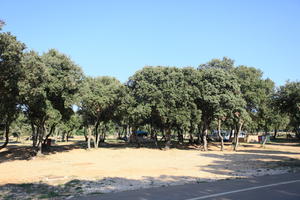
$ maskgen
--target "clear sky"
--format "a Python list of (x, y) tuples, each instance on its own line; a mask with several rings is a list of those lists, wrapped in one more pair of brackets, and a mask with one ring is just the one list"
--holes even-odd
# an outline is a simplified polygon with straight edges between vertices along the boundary
[(96, 76), (108, 75), (116, 77), (123, 82), (136, 71), (146, 65), (189, 66), (195, 67), (212, 59), (227, 56), (235, 60), (237, 65), (243, 64), (261, 69), (264, 73), (264, 77), (268, 77), (275, 81), (277, 85), (283, 85), (288, 78), (292, 81), (300, 80), (300, 0), (273, 0), (267, 1), (259, 0), (255, 1), (237, 0), (180, 0), (141, 0), (133, 1), (127, 0), (119, 1), (109, 0), (105, 1), (97, 0), (47, 0), (0, 0), (0, 18), (7, 22), (4, 31), (10, 31), (30, 48), (42, 53), (51, 48), (55, 48), (68, 55), (80, 66), (87, 75)]

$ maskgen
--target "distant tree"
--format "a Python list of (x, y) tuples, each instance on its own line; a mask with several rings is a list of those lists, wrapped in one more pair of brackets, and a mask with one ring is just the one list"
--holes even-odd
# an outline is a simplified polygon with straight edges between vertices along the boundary
[(223, 57), (223, 59), (222, 60), (218, 59), (213, 59), (210, 61), (204, 64), (199, 65), (198, 69), (215, 68), (223, 69), (229, 71), (227, 70), (232, 70), (234, 67), (234, 60), (231, 59), (227, 57)]
[(286, 130), (290, 122), (290, 118), (289, 117), (286, 113), (282, 113), (278, 111), (275, 107), (275, 109), (273, 109), (273, 115), (272, 113), (273, 118), (273, 122), (272, 125), (274, 132), (274, 139), (276, 139), (278, 132), (278, 131), (282, 130)]
[(253, 67), (241, 66), (237, 66), (233, 71), (238, 78), (238, 81), (240, 85), (242, 96), (246, 103), (245, 108), (250, 118), (248, 118), (247, 123), (248, 124), (244, 123), (245, 127), (252, 130), (255, 129), (258, 131), (262, 128), (267, 133), (272, 123), (272, 119), (270, 115), (271, 110), (270, 110), (269, 106), (274, 89), (274, 83), (269, 79), (263, 79), (263, 75), (262, 71)]
[[(234, 117), (233, 119), (235, 127), (234, 134), (233, 147), (234, 151), (236, 151), (238, 150), (239, 140), (239, 135), (242, 130), (243, 126), (247, 123), (251, 122), (251, 118), (249, 114), (244, 107), (243, 103), (239, 103), (239, 107), (238, 105), (234, 110)], [(241, 105), (243, 106), (240, 106)]]
[(275, 96), (275, 100), (277, 104), (278, 107), (282, 113), (287, 113), (290, 118), (290, 124), (293, 128), (295, 132), (297, 137), (300, 139), (300, 82), (287, 82), (285, 85), (280, 87), (277, 92)]
[(82, 118), (76, 113), (72, 115), (68, 121), (61, 122), (58, 124), (61, 134), (62, 132), (61, 138), (62, 136), (62, 141), (66, 141), (65, 140), (68, 142), (70, 137), (74, 135), (81, 127), (82, 129)]
[(54, 50), (51, 50), (41, 56), (32, 51), (25, 54), (23, 61), (23, 76), (19, 84), (22, 105), (24, 111), (31, 122), (32, 129), (33, 147), (38, 147), (39, 152), (42, 152), (42, 145), (54, 131), (56, 126), (60, 121), (67, 122), (73, 114), (72, 106), (76, 102), (75, 98), (78, 92), (82, 78), (82, 74), (81, 69), (77, 66), (66, 56)]
[[(132, 90), (130, 88), (131, 84), (129, 83), (128, 83), (124, 86), (120, 87), (119, 98), (118, 96), (119, 102), (120, 100), (119, 105), (116, 110), (114, 118), (119, 127), (122, 127), (125, 137), (125, 139), (132, 134), (132, 128), (144, 125), (145, 123), (149, 121), (150, 115), (150, 109), (146, 110), (148, 109), (142, 104), (138, 104), (138, 103), (134, 97), (133, 94)], [(153, 137), (154, 139), (154, 135), (152, 135)], [(154, 124), (149, 123), (152, 125)]]
[(72, 107), (76, 103), (83, 78), (83, 74), (81, 68), (74, 63), (69, 57), (57, 51), (57, 50), (52, 49), (42, 55), (42, 59), (47, 69), (49, 74), (49, 78), (46, 89), (47, 98), (51, 103), (54, 109), (58, 110), (62, 116), (62, 120), (68, 121), (74, 113)]
[(84, 82), (84, 84), (81, 90), (81, 94), (79, 106), (80, 110), (79, 113), (83, 116), (83, 120), (86, 126), (88, 126), (88, 147), (91, 148), (91, 139), (93, 139), (95, 148), (99, 148), (98, 147), (100, 141), (99, 126), (101, 122), (105, 123), (113, 119), (114, 113), (117, 107), (118, 97), (119, 90), (121, 86), (120, 82), (116, 79), (111, 77), (97, 77), (95, 78), (87, 77)]
[(190, 144), (194, 142), (193, 136), (196, 132), (197, 134), (197, 143), (200, 144), (201, 135), (199, 130), (201, 130), (201, 119), (202, 113), (200, 109), (199, 109), (197, 105), (196, 100), (200, 94), (201, 78), (201, 73), (197, 69), (190, 67), (186, 67), (181, 69), (184, 76), (185, 86), (184, 85), (184, 90), (186, 91), (189, 98), (186, 106), (186, 112), (188, 113), (187, 118), (184, 118), (179, 125), (180, 126), (181, 126), (182, 131), (188, 131), (190, 135), (190, 140), (189, 138)]
[[(197, 100), (197, 104), (199, 108), (202, 112), (203, 134), (203, 142), (204, 150), (207, 151), (207, 137), (210, 126), (213, 120), (217, 117), (220, 127), (221, 120), (230, 115), (234, 109), (238, 106), (237, 104), (243, 101), (241, 97), (239, 85), (234, 75), (232, 75), (228, 72), (223, 69), (219, 68), (206, 68), (204, 69), (200, 69), (202, 73), (201, 79), (200, 94)], [(223, 149), (223, 142), (221, 145), (221, 149)], [(220, 132), (219, 133), (219, 137), (222, 139)]]
[(0, 148), (0, 149), (5, 147), (8, 144), (9, 140), (10, 125), (16, 117), (18, 112), (18, 102), (19, 92), (18, 83), (20, 76), (22, 72), (21, 60), (23, 55), (23, 50), (25, 49), (25, 45), (17, 40), (16, 37), (9, 33), (0, 33), (0, 123), (4, 124), (5, 130), (5, 140), (4, 144)]
[(191, 115), (187, 108), (189, 109), (192, 98), (190, 97), (186, 87), (185, 77), (181, 69), (173, 67), (146, 67), (135, 73), (129, 80), (129, 87), (131, 90), (137, 104), (145, 114), (149, 116), (149, 123), (156, 127), (162, 131), (166, 141), (165, 146), (166, 148), (170, 148), (171, 142), (171, 136), (172, 128), (179, 124), (181, 124), (185, 121), (189, 121), (190, 115)]
[(256, 122), (258, 125), (259, 130), (263, 130), (263, 131), (265, 135), (265, 139), (262, 144), (262, 146), (264, 146), (267, 140), (267, 136), (271, 130), (275, 121), (274, 120), (274, 108), (272, 104), (272, 99), (274, 95), (274, 92), (275, 86), (274, 82), (269, 79), (265, 79), (267, 80), (261, 80), (260, 82), (261, 84), (260, 89), (261, 93), (258, 93), (259, 95), (260, 100), (258, 105), (258, 109), (256, 110), (255, 119), (256, 117)]
[(22, 61), (23, 71), (21, 79), (19, 82), (20, 96), (20, 102), (22, 106), (22, 109), (30, 121), (31, 126), (32, 130), (32, 135), (33, 147), (37, 147), (40, 152), (45, 132), (45, 124), (48, 119), (51, 112), (52, 107), (51, 102), (47, 99), (47, 95), (46, 90), (49, 78), (49, 72), (42, 60), (40, 56), (34, 51), (30, 51), (24, 55), (24, 57)]

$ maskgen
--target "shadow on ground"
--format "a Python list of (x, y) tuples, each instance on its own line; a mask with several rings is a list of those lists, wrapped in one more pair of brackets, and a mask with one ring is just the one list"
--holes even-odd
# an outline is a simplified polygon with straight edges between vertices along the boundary
[[(36, 150), (30, 146), (26, 145), (21, 145), (21, 143), (17, 143), (9, 143), (5, 150), (0, 151), (0, 164), (5, 162), (17, 160), (29, 160), (36, 155)], [(152, 142), (141, 143), (140, 145), (133, 143), (126, 143), (123, 141), (114, 140), (114, 142), (105, 142), (100, 144), (99, 148), (107, 148), (117, 150), (125, 148), (135, 148), (133, 149), (139, 148), (160, 149), (162, 150), (164, 146), (164, 142), (159, 142), (157, 146)], [(47, 155), (63, 152), (67, 152), (74, 149), (87, 149), (87, 145), (85, 141), (72, 141), (72, 143), (63, 144), (65, 143), (61, 142), (52, 146), (42, 154)], [(177, 142), (173, 142), (171, 148), (186, 150), (196, 150), (201, 147), (198, 145), (191, 145), (187, 143), (181, 144)]]
[(263, 150), (242, 150), (238, 152), (234, 153), (219, 154), (208, 153), (198, 154), (202, 157), (215, 158), (217, 159), (212, 163), (206, 166), (199, 166), (200, 170), (211, 173), (217, 175), (242, 176), (257, 176), (265, 174), (269, 174), (291, 172), (300, 170), (300, 159), (291, 157), (295, 155), (300, 155), (300, 153), (288, 152), (289, 151), (267, 150), (261, 149)]
[[(10, 142), (5, 150), (0, 151), (0, 164), (5, 162), (17, 160), (29, 160), (36, 155), (36, 151), (30, 146), (22, 145), (18, 142)], [(139, 144), (133, 143), (128, 143), (121, 140), (107, 140), (107, 142), (101, 143), (99, 148), (106, 148), (110, 149), (117, 150), (124, 148), (144, 148), (165, 150), (164, 148), (165, 142), (160, 140), (156, 146), (154, 142), (144, 142)], [(87, 149), (87, 145), (85, 141), (79, 140), (74, 140), (70, 143), (66, 143), (60, 142), (50, 147), (44, 154), (45, 155), (53, 154), (61, 152), (66, 152), (75, 149)], [(201, 145), (193, 144), (189, 144), (187, 140), (182, 144), (176, 141), (172, 141), (171, 149), (190, 150), (203, 150), (203, 147)], [(300, 153), (286, 152), (279, 151), (257, 150), (253, 150), (240, 150), (240, 152), (259, 154), (300, 154)], [(299, 140), (296, 140), (276, 139), (277, 142), (272, 142), (272, 145), (299, 146)], [(219, 142), (209, 142), (209, 150), (212, 147), (219, 147)], [(240, 146), (247, 147), (253, 147), (253, 144), (243, 144)], [(228, 142), (225, 142), (225, 146), (230, 147), (232, 143)], [(286, 142), (289, 141), (289, 143)]]
[[(30, 146), (20, 145), (13, 145), (9, 144), (6, 148), (6, 149), (1, 151), (0, 154), (0, 164), (5, 162), (17, 160), (29, 160), (33, 157), (36, 156), (36, 150)], [(44, 155), (48, 155), (53, 154), (60, 152), (66, 152), (75, 149), (80, 149), (85, 148), (86, 145), (85, 142), (79, 141), (77, 141), (71, 144), (59, 145), (57, 145), (51, 146), (49, 150), (45, 152), (44, 151)]]
[[(115, 177), (96, 180), (80, 180), (74, 179), (62, 185), (54, 186), (44, 183), (14, 184), (8, 184), (0, 186), (0, 199), (63, 199), (72, 196), (79, 196), (83, 194), (100, 194), (110, 192), (128, 190), (133, 190), (141, 188), (165, 186), (178, 184), (182, 184), (194, 182), (198, 183), (212, 180), (208, 178), (204, 178), (181, 176), (170, 176), (162, 175), (157, 178), (149, 177), (145, 177), (141, 180), (130, 179)], [(214, 153), (210, 152), (204, 152), (198, 155), (204, 158), (216, 158), (211, 164), (199, 166), (199, 172), (208, 172), (212, 175), (207, 175), (213, 179), (230, 177), (251, 176), (277, 173), (279, 169), (285, 172), (291, 172), (300, 169), (300, 159), (293, 158), (300, 153), (286, 151), (262, 149), (243, 149), (238, 152)], [(11, 146), (7, 151), (0, 152), (0, 163), (12, 160), (30, 159), (34, 155), (30, 147)], [(73, 144), (53, 146), (48, 154), (86, 148), (85, 142), (77, 141)], [(107, 148), (118, 149), (126, 147), (137, 148), (133, 145), (124, 143), (109, 143), (107, 144), (101, 144), (101, 148)], [(178, 147), (174, 144), (174, 148), (196, 149), (191, 147)], [(147, 148), (157, 148), (154, 145)]]
[(64, 199), (70, 197), (74, 197), (84, 195), (96, 195), (112, 192), (131, 190), (135, 190), (143, 188), (158, 187), (164, 187), (172, 185), (181, 185), (187, 183), (199, 183), (209, 181), (209, 179), (201, 179), (193, 177), (185, 176), (172, 176), (162, 175), (156, 178), (150, 177), (143, 177), (143, 179), (139, 180), (122, 178), (118, 177), (111, 177), (90, 181), (92, 180), (82, 180), (74, 179), (64, 184), (56, 186), (51, 185), (44, 183), (36, 183), (14, 184), (8, 184), (0, 186), (0, 199)]

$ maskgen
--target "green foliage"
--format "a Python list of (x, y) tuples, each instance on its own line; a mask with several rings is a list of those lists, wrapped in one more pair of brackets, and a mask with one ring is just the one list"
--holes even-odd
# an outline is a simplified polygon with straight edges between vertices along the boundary
[(244, 125), (247, 129), (252, 131), (256, 130), (257, 131), (262, 130), (267, 133), (273, 126), (274, 122), (273, 118), (274, 110), (272, 107), (272, 100), (274, 92), (274, 82), (269, 79), (263, 79), (263, 73), (259, 70), (255, 68), (251, 67), (244, 66), (240, 66), (234, 69), (234, 73), (237, 75), (239, 83), (241, 88), (241, 92), (243, 97), (246, 102), (246, 106), (245, 108), (248, 113), (250, 121)]
[(285, 85), (280, 87), (275, 96), (275, 102), (279, 110), (283, 113), (285, 113), (289, 115), (290, 119), (290, 123), (291, 125), (294, 129), (297, 134), (297, 135), (300, 139), (300, 82), (287, 82)]
[[(74, 63), (69, 57), (53, 49), (41, 55), (33, 51), (24, 53), (25, 45), (20, 42), (12, 34), (0, 32), (0, 123), (9, 126), (14, 120), (13, 129), (23, 131), (17, 127), (26, 124), (27, 133), (29, 125), (32, 129), (32, 135), (41, 142), (45, 137), (45, 132), (53, 131), (56, 125), (65, 133), (75, 132), (83, 127), (92, 126), (95, 134), (98, 138), (98, 130), (105, 132), (113, 132), (117, 126), (134, 128), (145, 127), (163, 131), (170, 135), (176, 131), (187, 132), (194, 134), (197, 127), (207, 131), (216, 119), (221, 126), (221, 121), (230, 129), (239, 129), (244, 128), (253, 131), (263, 130), (267, 132), (271, 130), (286, 127), (289, 122), (300, 136), (300, 82), (288, 82), (276, 92), (273, 81), (269, 79), (264, 79), (261, 71), (253, 67), (241, 66), (235, 67), (232, 59), (225, 57), (221, 59), (214, 59), (204, 64), (199, 65), (198, 69), (190, 67), (181, 68), (173, 67), (145, 67), (131, 76), (126, 84), (122, 84), (116, 79), (112, 77), (84, 77), (81, 68)], [(79, 106), (79, 111), (74, 114), (73, 105)], [(0, 19), (0, 31), (4, 24)], [(24, 113), (18, 116), (20, 110)]]
[(199, 65), (199, 69), (201, 70), (202, 69), (213, 68), (217, 68), (227, 70), (225, 71), (232, 70), (234, 67), (234, 60), (231, 59), (227, 57), (223, 57), (223, 59), (222, 60), (218, 59), (213, 59), (207, 63)]
[(113, 119), (114, 113), (118, 104), (118, 96), (121, 86), (120, 82), (116, 79), (111, 77), (99, 77), (95, 78), (87, 77), (84, 81), (83, 87), (81, 89), (80, 93), (81, 99), (79, 104), (80, 112), (83, 116), (84, 123), (87, 125), (95, 125), (100, 123), (101, 120), (106, 122)]
[(75, 103), (77, 99), (76, 98), (80, 88), (83, 77), (82, 73), (81, 68), (74, 64), (69, 57), (68, 57), (51, 48), (47, 53), (43, 54), (42, 59), (49, 73), (49, 78), (47, 82), (47, 87), (46, 89), (47, 97), (51, 102), (54, 108), (59, 111), (62, 116), (62, 120), (69, 120), (73, 113), (72, 107)]
[[(127, 84), (131, 91), (136, 103), (135, 108), (140, 114), (138, 115), (145, 119), (143, 123), (150, 123), (155, 126), (162, 129), (180, 125), (184, 125), (190, 122), (192, 115), (200, 115), (199, 110), (197, 113), (194, 101), (194, 97), (192, 95), (194, 87), (189, 86), (187, 77), (183, 72), (184, 70), (187, 75), (188, 73), (188, 69), (181, 69), (173, 67), (146, 67), (135, 73), (129, 80)], [(195, 71), (196, 75), (199, 72)]]
[(221, 68), (207, 68), (207, 69), (201, 69), (202, 75), (200, 80), (201, 84), (200, 89), (200, 94), (197, 99), (197, 104), (202, 111), (202, 116), (203, 120), (206, 124), (208, 126), (214, 118), (225, 117), (229, 116), (236, 110), (243, 108), (244, 104), (241, 94), (239, 85), (235, 76), (226, 71)]
[(0, 122), (9, 123), (16, 117), (17, 111), (18, 95), (19, 93), (18, 82), (20, 78), (22, 70), (21, 61), (23, 54), (23, 50), (25, 49), (25, 45), (17, 40), (15, 36), (14, 36), (9, 33), (0, 33), (0, 93)]
[(40, 56), (34, 51), (30, 51), (24, 55), (22, 62), (22, 76), (18, 84), (20, 92), (20, 102), (23, 106), (23, 109), (30, 120), (35, 124), (39, 124), (46, 120), (47, 116), (47, 111), (48, 107), (47, 106), (51, 105), (47, 98), (46, 90), (50, 75), (48, 70), (42, 60)]

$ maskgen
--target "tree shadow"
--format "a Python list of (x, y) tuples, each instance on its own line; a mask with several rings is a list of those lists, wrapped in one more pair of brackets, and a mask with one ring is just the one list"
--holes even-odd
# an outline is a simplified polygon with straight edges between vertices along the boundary
[[(36, 149), (30, 146), (26, 145), (18, 145), (9, 143), (5, 150), (0, 151), (0, 164), (6, 162), (17, 160), (29, 160), (36, 156)], [(158, 149), (163, 150), (164, 142), (159, 142), (157, 147), (154, 143), (149, 142), (145, 143), (142, 143), (139, 145), (135, 143), (130, 143), (119, 141), (114, 142), (108, 142), (100, 143), (99, 149), (104, 148), (116, 150), (127, 148), (131, 148), (135, 149), (139, 148)], [(64, 144), (60, 142), (49, 147), (43, 152), (45, 156), (62, 152), (66, 152), (70, 151), (74, 149), (87, 149), (87, 143), (84, 141), (74, 140), (72, 144)], [(182, 144), (178, 144), (178, 142), (172, 142), (170, 149), (193, 150), (197, 150), (201, 147), (197, 145), (191, 145), (187, 143)]]
[(272, 154), (279, 154), (294, 155), (300, 155), (300, 153), (294, 152), (283, 151), (275, 150), (258, 149), (257, 149), (251, 149), (247, 150), (240, 150), (237, 152), (244, 152), (248, 153), (261, 154), (267, 155)]
[(210, 164), (205, 166), (199, 166), (199, 170), (211, 173), (216, 175), (237, 176), (241, 177), (258, 176), (268, 174), (284, 173), (294, 171), (300, 171), (300, 159), (291, 157), (288, 155), (296, 155), (300, 153), (295, 153), (283, 151), (255, 150), (241, 150), (242, 154), (238, 153), (215, 154), (209, 153), (205, 153), (198, 155), (200, 156), (210, 158), (216, 158), (217, 160)]
[[(119, 150), (117, 149), (128, 148), (139, 148), (158, 149), (163, 150), (165, 146), (165, 142), (161, 141), (158, 142), (157, 145), (155, 143), (151, 142), (144, 142), (139, 144), (135, 143), (129, 143), (121, 141), (119, 141), (112, 143), (113, 142), (108, 142), (100, 143), (100, 144), (99, 148), (103, 148), (114, 149)], [(185, 143), (181, 144), (176, 141), (172, 141), (171, 144), (170, 149), (190, 150), (200, 149), (200, 145)]]
[[(0, 164), (5, 162), (17, 160), (29, 160), (37, 155), (36, 149), (30, 146), (12, 145), (9, 144), (6, 148), (0, 152)], [(54, 145), (48, 148), (43, 154), (44, 155), (49, 155), (54, 154), (60, 152), (65, 152), (70, 151), (74, 149), (80, 149), (85, 148), (86, 144), (82, 141), (77, 141), (71, 144), (59, 145)]]
[(288, 146), (300, 146), (300, 140), (296, 138), (287, 139), (285, 138), (278, 138), (274, 139), (275, 138), (271, 139), (272, 145)]
[(0, 186), (0, 199), (62, 199), (82, 196), (97, 195), (106, 193), (126, 191), (131, 190), (135, 190), (147, 188), (158, 187), (164, 187), (174, 185), (181, 185), (189, 183), (200, 183), (210, 181), (210, 179), (202, 179), (194, 177), (186, 176), (174, 176), (162, 175), (155, 178), (146, 176), (139, 180), (116, 177), (109, 177), (96, 180), (84, 180), (74, 179), (69, 181), (64, 184), (59, 185), (55, 186), (45, 183), (33, 183), (11, 184), (7, 184)]

